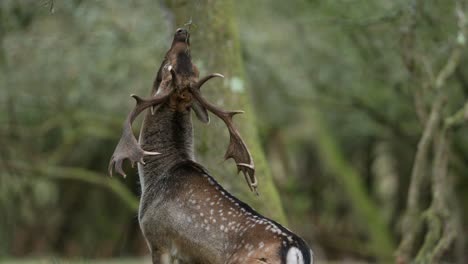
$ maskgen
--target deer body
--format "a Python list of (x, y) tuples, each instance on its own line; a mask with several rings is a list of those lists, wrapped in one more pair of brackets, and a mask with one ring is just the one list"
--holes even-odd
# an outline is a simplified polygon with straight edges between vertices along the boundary
[[(161, 254), (170, 252), (186, 263), (310, 263), (311, 253), (304, 241), (280, 225), (260, 215), (223, 189), (208, 173), (203, 167), (194, 161), (193, 148), (193, 136), (190, 110), (179, 112), (171, 110), (170, 104), (160, 106), (154, 116), (148, 113), (142, 126), (140, 142), (144, 150), (158, 150), (162, 154), (146, 158), (146, 165), (139, 165), (142, 188), (142, 193), (139, 216), (140, 226), (152, 252), (154, 263), (159, 263)], [(295, 262), (287, 262), (288, 252), (292, 255)]]
[[(198, 89), (209, 78), (219, 76), (215, 74), (198, 81), (198, 71), (192, 63), (188, 52), (188, 32), (178, 30), (171, 48), (166, 55), (154, 83), (152, 94), (156, 97), (148, 101), (135, 96), (138, 104), (127, 119), (123, 135), (111, 160), (110, 169), (116, 164), (116, 169), (121, 172), (121, 163), (124, 158), (129, 158), (132, 162), (139, 161), (138, 167), (142, 193), (138, 217), (141, 229), (151, 251), (153, 263), (165, 263), (171, 254), (178, 262), (208, 264), (213, 263), (238, 264), (245, 263), (294, 264), (312, 264), (312, 252), (302, 239), (277, 223), (261, 215), (223, 189), (194, 158), (191, 109), (195, 110), (200, 121), (207, 120), (206, 108), (224, 120), (232, 136), (228, 154), (236, 160), (239, 169), (249, 172), (253, 171), (253, 164), (250, 160), (251, 156), (237, 132), (233, 127), (230, 119), (235, 112), (229, 112), (218, 109), (201, 98)], [(137, 114), (157, 102), (157, 108), (146, 114), (142, 125), (138, 146), (130, 135), (131, 125)], [(256, 186), (256, 182), (246, 176), (249, 187)], [(198, 100), (198, 108), (193, 107), (194, 99)], [(146, 153), (145, 160), (138, 160)]]

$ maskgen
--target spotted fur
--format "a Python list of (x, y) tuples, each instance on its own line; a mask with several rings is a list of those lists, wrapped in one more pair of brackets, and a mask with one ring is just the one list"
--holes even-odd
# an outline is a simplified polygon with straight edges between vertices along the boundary
[(296, 248), (301, 252), (304, 263), (310, 263), (311, 257), (309, 248), (302, 239), (278, 223), (261, 215), (225, 190), (202, 166), (194, 161), (193, 148), (193, 136), (190, 112), (177, 112), (168, 110), (169, 105), (161, 105), (153, 117), (150, 113), (145, 118), (140, 139), (143, 149), (157, 148), (163, 154), (146, 158), (146, 164), (139, 166), (142, 188), (142, 193), (139, 216), (140, 226), (157, 260), (163, 252), (177, 251), (176, 257), (189, 263), (250, 263), (263, 263), (287, 263), (288, 252), (292, 248)]

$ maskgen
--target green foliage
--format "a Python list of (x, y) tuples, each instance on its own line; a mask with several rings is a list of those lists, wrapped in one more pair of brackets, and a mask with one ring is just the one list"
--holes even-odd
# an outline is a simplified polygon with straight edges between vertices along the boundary
[[(57, 250), (70, 255), (88, 255), (111, 254), (113, 250), (126, 243), (123, 231), (114, 232), (134, 221), (137, 209), (136, 180), (127, 180), (124, 184), (118, 179), (109, 179), (106, 175), (108, 160), (121, 129), (122, 118), (133, 102), (124, 95), (132, 93), (147, 94), (157, 67), (155, 61), (161, 57), (168, 43), (162, 36), (170, 31), (155, 18), (136, 23), (139, 17), (151, 17), (161, 15), (160, 10), (150, 1), (138, 4), (119, 4), (112, 1), (91, 2), (71, 1), (55, 2), (56, 13), (50, 14), (46, 6), (25, 1), (7, 1), (1, 3), (2, 32), (1, 38), (3, 58), (0, 75), (1, 135), (3, 150), (0, 177), (2, 218), (1, 254), (24, 254), (23, 250), (33, 252), (53, 252)], [(42, 237), (38, 240), (28, 234), (41, 230)], [(97, 251), (97, 244), (109, 248), (107, 253)], [(21, 23), (27, 14), (32, 23)]]

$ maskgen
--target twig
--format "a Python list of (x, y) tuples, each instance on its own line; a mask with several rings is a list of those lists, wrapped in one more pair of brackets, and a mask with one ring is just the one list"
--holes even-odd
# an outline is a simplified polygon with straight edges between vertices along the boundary
[(451, 116), (446, 118), (444, 124), (447, 128), (453, 128), (467, 121), (468, 121), (468, 100), (463, 107), (459, 109), (456, 113)]

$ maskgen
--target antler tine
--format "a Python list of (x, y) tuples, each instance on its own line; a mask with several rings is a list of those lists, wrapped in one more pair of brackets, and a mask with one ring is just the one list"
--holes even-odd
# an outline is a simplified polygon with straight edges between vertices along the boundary
[(122, 135), (110, 160), (108, 169), (111, 177), (114, 168), (120, 174), (126, 178), (126, 175), (122, 168), (123, 160), (129, 159), (133, 167), (136, 161), (144, 165), (143, 157), (146, 155), (157, 155), (161, 153), (156, 152), (144, 151), (139, 145), (132, 131), (132, 124), (138, 115), (144, 110), (149, 107), (163, 103), (168, 99), (171, 93), (165, 93), (167, 94), (162, 94), (150, 99), (144, 99), (134, 94), (130, 95), (136, 100), (136, 106), (128, 115), (124, 123)]
[(239, 173), (241, 170), (251, 191), (255, 192), (258, 196), (257, 189), (258, 183), (255, 174), (253, 159), (246, 145), (242, 139), (238, 131), (234, 126), (232, 118), (237, 114), (243, 113), (243, 111), (226, 111), (206, 101), (201, 95), (199, 89), (206, 81), (214, 77), (222, 77), (221, 74), (214, 73), (203, 78), (190, 88), (195, 99), (208, 110), (223, 120), (228, 128), (230, 136), (230, 142), (227, 150), (225, 154), (225, 160), (231, 158), (235, 160)]
[(199, 80), (196, 84), (193, 85), (193, 88), (195, 88), (199, 90), (203, 84), (212, 78), (217, 77), (225, 78), (224, 77), (222, 74), (216, 73), (212, 73), (208, 75)]
[[(248, 171), (243, 171), (244, 177), (248, 185), (250, 190), (256, 194), (258, 196), (257, 188), (258, 184), (257, 180), (254, 176), (252, 180), (252, 177), (251, 179)], [(251, 181), (254, 180), (253, 182)]]

